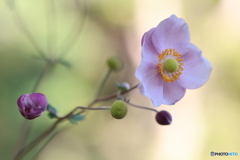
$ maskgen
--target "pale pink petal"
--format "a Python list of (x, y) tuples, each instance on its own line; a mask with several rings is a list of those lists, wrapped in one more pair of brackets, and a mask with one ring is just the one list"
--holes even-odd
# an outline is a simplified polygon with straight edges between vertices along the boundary
[(149, 76), (157, 74), (159, 74), (160, 77), (160, 75), (158, 71), (158, 66), (156, 64), (152, 63), (152, 61), (148, 59), (142, 59), (140, 64), (138, 68), (137, 69), (135, 74), (137, 78), (141, 81), (142, 81), (146, 80)]
[(187, 24), (183, 19), (179, 18), (174, 15), (173, 15), (168, 18), (162, 21), (154, 30), (153, 36), (152, 37), (152, 41), (158, 53), (160, 53), (164, 50), (169, 48), (173, 48), (175, 49), (178, 44), (185, 44), (189, 42), (190, 42), (190, 36), (189, 29)]
[(136, 72), (136, 76), (141, 82), (139, 86), (138, 87), (140, 91), (141, 94), (146, 96), (150, 98), (152, 101), (154, 106), (160, 106), (162, 103), (163, 89), (163, 81), (159, 72), (158, 71), (158, 67), (154, 65), (152, 65), (151, 61), (147, 60), (142, 60), (142, 61)]
[[(146, 82), (141, 82), (138, 88), (139, 88), (140, 93), (143, 95), (148, 97), (152, 100), (153, 106), (157, 106), (156, 107), (161, 105), (162, 104), (163, 88), (163, 84), (162, 86), (163, 81), (156, 75), (152, 75)], [(156, 85), (151, 85), (154, 84)]]
[(178, 81), (179, 84), (183, 87), (189, 89), (195, 89), (200, 87), (204, 84), (206, 83), (210, 76), (211, 70), (212, 72), (212, 67), (209, 62), (208, 60), (203, 57), (202, 56), (201, 50), (200, 50), (195, 46), (192, 43), (189, 47), (189, 51), (185, 54), (182, 56), (184, 65), (183, 66), (184, 69), (180, 78)]
[(161, 103), (168, 105), (173, 105), (178, 101), (185, 95), (186, 89), (182, 87), (176, 82), (169, 82), (171, 83), (164, 82), (163, 87), (163, 102)]
[(152, 29), (150, 30), (144, 34), (143, 38), (142, 39), (142, 58), (148, 59), (152, 61), (154, 64), (154, 61), (157, 65), (158, 61), (158, 53), (155, 48), (153, 44), (151, 38), (152, 40), (152, 34), (154, 30), (155, 29)]

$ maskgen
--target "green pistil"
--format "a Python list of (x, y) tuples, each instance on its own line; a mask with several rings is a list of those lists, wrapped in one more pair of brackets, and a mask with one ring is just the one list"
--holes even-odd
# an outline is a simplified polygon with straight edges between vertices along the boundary
[(172, 73), (178, 70), (178, 65), (179, 65), (177, 61), (174, 59), (169, 59), (164, 63), (164, 67), (167, 72), (171, 72)]

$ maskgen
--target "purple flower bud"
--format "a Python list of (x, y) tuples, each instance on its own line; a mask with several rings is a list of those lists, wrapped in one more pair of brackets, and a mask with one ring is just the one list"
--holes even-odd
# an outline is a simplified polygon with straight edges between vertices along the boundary
[(170, 113), (166, 111), (163, 110), (163, 111), (158, 112), (156, 115), (156, 121), (161, 125), (168, 125), (172, 123), (172, 117)]
[(30, 94), (24, 94), (19, 97), (17, 101), (18, 107), (19, 110), (22, 116), (29, 120), (34, 119), (40, 116), (47, 108), (48, 103), (47, 99), (45, 95), (40, 93), (32, 93)]

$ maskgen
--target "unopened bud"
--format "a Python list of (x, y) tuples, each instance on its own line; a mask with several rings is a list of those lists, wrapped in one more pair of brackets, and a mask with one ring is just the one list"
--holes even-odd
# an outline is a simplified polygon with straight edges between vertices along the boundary
[(17, 101), (18, 108), (22, 116), (29, 120), (34, 119), (38, 117), (42, 114), (42, 112), (46, 111), (48, 103), (47, 99), (45, 95), (40, 93), (33, 93), (29, 94), (24, 94), (19, 97)]
[(121, 58), (117, 57), (112, 57), (107, 60), (107, 64), (110, 70), (111, 69), (113, 71), (120, 71), (123, 67), (123, 62)]
[(129, 83), (125, 82), (121, 83), (116, 83), (117, 88), (122, 92), (126, 91), (130, 89), (130, 87)]
[(161, 125), (170, 125), (172, 122), (172, 117), (170, 113), (166, 111), (163, 110), (163, 111), (158, 112), (156, 115), (156, 121)]
[(127, 106), (125, 102), (121, 100), (116, 100), (118, 101), (115, 101), (112, 105), (110, 112), (113, 118), (117, 119), (121, 119), (125, 117), (127, 113)]

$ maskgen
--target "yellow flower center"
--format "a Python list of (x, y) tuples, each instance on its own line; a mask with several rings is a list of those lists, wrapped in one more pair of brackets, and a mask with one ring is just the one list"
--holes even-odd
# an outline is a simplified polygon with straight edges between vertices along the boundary
[(174, 49), (170, 49), (172, 48), (168, 49), (165, 49), (158, 57), (159, 62), (158, 65), (159, 70), (158, 71), (161, 75), (163, 80), (166, 82), (174, 82), (179, 79), (182, 72), (184, 70), (182, 66), (183, 66), (183, 63), (180, 62), (184, 60), (181, 57), (182, 55)]

